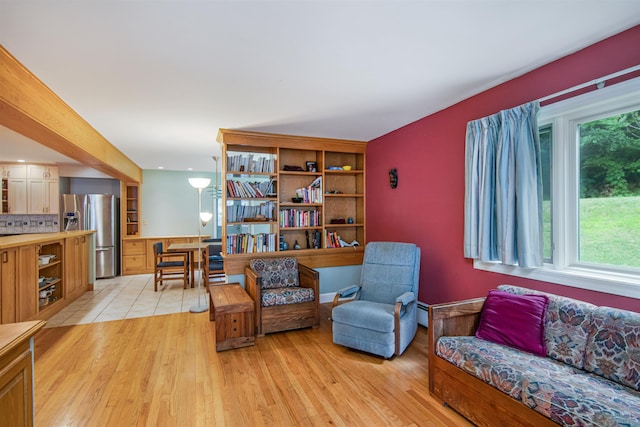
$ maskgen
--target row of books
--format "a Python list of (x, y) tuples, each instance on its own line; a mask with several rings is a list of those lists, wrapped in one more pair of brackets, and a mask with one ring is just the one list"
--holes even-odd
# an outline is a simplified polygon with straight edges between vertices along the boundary
[(321, 226), (321, 214), (319, 210), (282, 209), (280, 212), (279, 219), (280, 227), (310, 227)]
[(296, 193), (297, 197), (302, 198), (304, 203), (322, 203), (322, 177), (317, 177), (309, 186), (301, 188), (296, 189)]
[(326, 231), (326, 247), (329, 248), (337, 248), (341, 247), (340, 242), (340, 237), (337, 232)]
[(227, 180), (227, 196), (233, 198), (264, 198), (273, 195), (275, 196), (274, 180), (266, 181), (260, 181), (252, 182), (233, 180)]
[(274, 173), (275, 169), (275, 158), (260, 156), (258, 157), (253, 154), (241, 154), (237, 155), (227, 155), (227, 171), (234, 172), (261, 173)]
[(251, 206), (237, 205), (227, 206), (227, 222), (241, 222), (248, 218), (256, 218), (260, 217), (265, 219), (267, 221), (272, 221), (275, 217), (275, 202), (268, 201), (256, 206)]
[(333, 232), (327, 231), (326, 234), (326, 247), (329, 248), (352, 247), (356, 247), (360, 245), (358, 241), (354, 240), (350, 243), (347, 242), (341, 239), (337, 232)]
[(266, 252), (274, 252), (276, 249), (276, 235), (273, 233), (248, 234), (244, 233), (227, 236), (227, 254), (259, 253)]

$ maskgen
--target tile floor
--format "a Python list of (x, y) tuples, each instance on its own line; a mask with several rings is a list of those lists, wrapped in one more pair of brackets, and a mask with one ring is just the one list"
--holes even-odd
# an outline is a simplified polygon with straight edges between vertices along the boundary
[[(164, 289), (154, 292), (152, 274), (145, 275), (120, 276), (110, 279), (100, 279), (95, 282), (93, 291), (89, 291), (49, 319), (45, 327), (52, 327), (101, 322), (189, 311), (191, 307), (198, 304), (198, 288), (183, 289), (182, 280), (171, 280), (167, 281)], [(201, 305), (208, 305), (208, 296), (202, 287), (201, 292)]]

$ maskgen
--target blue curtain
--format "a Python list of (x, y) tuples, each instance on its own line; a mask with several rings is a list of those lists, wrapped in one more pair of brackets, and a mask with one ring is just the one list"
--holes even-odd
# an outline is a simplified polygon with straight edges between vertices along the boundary
[(496, 261), (509, 265), (517, 265), (528, 268), (543, 266), (542, 185), (540, 147), (537, 122), (538, 102), (532, 102), (491, 116), (472, 121), (467, 124), (465, 155), (465, 211), (464, 256), (483, 261)]

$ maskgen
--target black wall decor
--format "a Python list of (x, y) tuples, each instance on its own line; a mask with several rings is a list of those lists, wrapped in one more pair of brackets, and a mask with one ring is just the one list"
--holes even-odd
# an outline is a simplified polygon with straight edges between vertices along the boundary
[(396, 168), (393, 168), (389, 170), (389, 175), (390, 185), (392, 189), (393, 189), (397, 188), (398, 182), (398, 173)]

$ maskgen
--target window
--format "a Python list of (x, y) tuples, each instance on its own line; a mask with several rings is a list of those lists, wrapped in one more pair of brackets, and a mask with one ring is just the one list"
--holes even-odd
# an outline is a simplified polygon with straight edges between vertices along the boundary
[(525, 269), (489, 263), (475, 262), (477, 268), (631, 297), (640, 297), (640, 79), (635, 79), (540, 108), (538, 119), (542, 159), (543, 187), (543, 227), (545, 267), (536, 269)]

